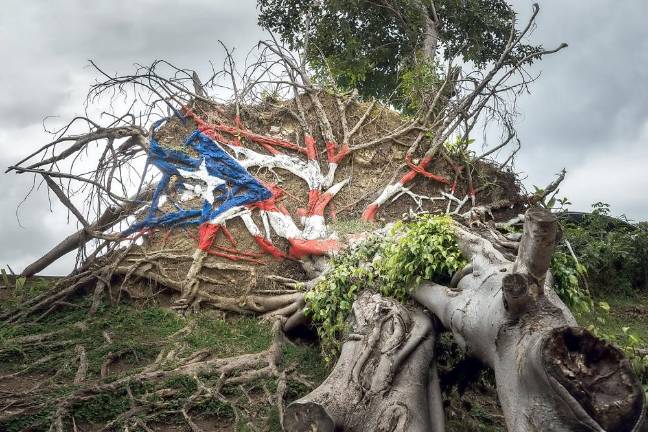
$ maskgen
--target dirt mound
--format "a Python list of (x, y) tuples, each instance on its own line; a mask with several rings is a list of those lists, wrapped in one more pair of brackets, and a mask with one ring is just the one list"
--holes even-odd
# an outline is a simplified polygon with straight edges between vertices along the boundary
[[(362, 220), (364, 210), (390, 185), (407, 175), (413, 169), (403, 161), (418, 132), (413, 130), (395, 139), (381, 140), (392, 131), (406, 127), (409, 119), (383, 105), (353, 100), (344, 109), (344, 120), (333, 96), (322, 91), (319, 96), (335, 136), (345, 136), (341, 125), (359, 125), (349, 144), (353, 146), (383, 140), (377, 144), (356, 151), (339, 161), (334, 178), (349, 181), (334, 197), (323, 213), (327, 231), (344, 242), (346, 235), (375, 229), (376, 225)], [(303, 122), (298, 121), (296, 111), (300, 106), (308, 125), (318, 125), (316, 108), (308, 97), (300, 95), (299, 99), (279, 101), (268, 98), (257, 106), (240, 106), (241, 121), (237, 121), (235, 106), (216, 107), (198, 102), (190, 108), (196, 118), (175, 116), (165, 123), (155, 135), (162, 148), (198, 156), (192, 148), (184, 144), (191, 134), (205, 124), (219, 126), (219, 136), (229, 144), (239, 145), (262, 154), (268, 154), (268, 147), (256, 140), (257, 136), (293, 143), (300, 148), (305, 148), (304, 136), (311, 133), (316, 136), (316, 162), (323, 171), (329, 162), (322, 130), (304, 131)], [(427, 166), (427, 172), (446, 178), (452, 185), (445, 184), (423, 175), (416, 176), (402, 193), (396, 195), (381, 206), (376, 219), (378, 226), (397, 220), (412, 211), (437, 213), (469, 211), (471, 204), (469, 196), (473, 187), (476, 206), (487, 206), (494, 203), (506, 203), (493, 209), (495, 218), (501, 220), (517, 215), (521, 210), (524, 201), (515, 174), (500, 170), (497, 165), (483, 160), (461, 168), (461, 173), (457, 175), (460, 159), (454, 160), (450, 153), (444, 151)], [(253, 291), (278, 289), (269, 274), (296, 280), (309, 279), (299, 262), (288, 254), (280, 259), (264, 253), (241, 217), (226, 221), (227, 235), (217, 235), (201, 275), (207, 292), (217, 295), (243, 296)], [(126, 260), (141, 259), (144, 255), (175, 251), (172, 257), (159, 259), (161, 266), (168, 270), (168, 276), (180, 283), (191, 267), (193, 253), (199, 242), (198, 228), (194, 226), (165, 227), (146, 230), (143, 245), (129, 251)], [(311, 204), (307, 184), (288, 170), (277, 168), (249, 168), (250, 174), (264, 183), (277, 186), (283, 192), (278, 201), (301, 229), (300, 219)], [(252, 211), (251, 218), (256, 226), (265, 228), (265, 235), (279, 251), (289, 251), (289, 241), (271, 229), (261, 213)], [(181, 198), (172, 178), (165, 202), (159, 208), (162, 213), (175, 211)], [(181, 202), (184, 209), (199, 209), (203, 201), (199, 196)], [(277, 147), (279, 153), (294, 157), (303, 158), (299, 151)], [(424, 152), (417, 149), (410, 158), (417, 165)], [(232, 156), (237, 157), (233, 147), (221, 144)], [(451, 202), (447, 194), (457, 198)], [(425, 149), (425, 139), (420, 147)]]

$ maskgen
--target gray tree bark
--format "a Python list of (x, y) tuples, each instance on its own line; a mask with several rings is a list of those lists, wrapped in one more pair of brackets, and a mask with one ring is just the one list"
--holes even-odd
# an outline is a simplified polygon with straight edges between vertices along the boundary
[(444, 431), (444, 419), (439, 384), (434, 361), (435, 332), (430, 317), (419, 308), (411, 309), (393, 300), (365, 291), (355, 301), (349, 323), (351, 331), (347, 336), (335, 367), (327, 379), (314, 391), (289, 405), (284, 416), (284, 429), (290, 432), (317, 431), (327, 432), (338, 431), (411, 432)]
[(515, 261), (508, 260), (487, 240), (458, 226), (458, 241), (464, 255), (471, 261), (473, 272), (462, 276), (456, 289), (425, 282), (414, 292), (414, 298), (438, 317), (464, 349), (494, 369), (498, 394), (508, 429), (515, 432), (540, 431), (639, 431), (645, 416), (645, 402), (642, 386), (621, 351), (577, 325), (573, 316), (552, 289), (548, 271), (557, 233), (556, 217), (545, 209), (533, 208), (526, 212), (524, 230)]

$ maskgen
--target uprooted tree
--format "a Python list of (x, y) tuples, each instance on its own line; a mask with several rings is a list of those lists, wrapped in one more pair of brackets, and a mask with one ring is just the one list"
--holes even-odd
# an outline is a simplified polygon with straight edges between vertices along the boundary
[[(160, 61), (124, 76), (110, 76), (95, 65), (101, 79), (91, 87), (88, 102), (109, 98), (114, 103), (128, 101), (122, 114), (108, 113), (109, 123), (78, 116), (58, 131), (54, 140), (8, 168), (18, 174), (34, 173), (79, 222), (79, 229), (22, 272), (30, 277), (71, 251), (78, 250), (77, 269), (50, 291), (33, 298), (2, 314), (1, 320), (18, 325), (45, 317), (79, 295), (91, 295), (90, 315), (103, 303), (150, 297), (163, 290), (173, 293), (172, 307), (183, 314), (210, 307), (233, 314), (254, 314), (273, 322), (274, 343), (266, 351), (222, 359), (203, 351), (187, 355), (164, 351), (142, 371), (111, 381), (84, 383), (83, 348), (79, 348), (78, 389), (59, 400), (50, 420), (53, 430), (63, 430), (73, 405), (84, 398), (174, 376), (194, 377), (200, 389), (177, 411), (193, 430), (200, 430), (191, 417), (191, 405), (202, 398), (219, 397), (223, 386), (271, 376), (278, 380), (276, 403), (284, 430), (414, 431), (444, 430), (444, 415), (436, 368), (435, 340), (442, 329), (450, 331), (461, 348), (493, 369), (506, 425), (512, 431), (556, 430), (619, 431), (639, 430), (646, 414), (642, 387), (621, 352), (578, 326), (568, 309), (553, 291), (549, 262), (559, 233), (554, 215), (537, 205), (556, 189), (564, 174), (538, 195), (522, 196), (512, 174), (505, 172), (517, 149), (501, 165), (486, 159), (516, 139), (507, 103), (532, 80), (523, 68), (529, 62), (556, 51), (523, 45), (538, 11), (536, 7), (525, 27), (516, 30), (514, 14), (497, 23), (490, 55), (474, 59), (481, 68), (470, 72), (455, 65), (477, 54), (464, 43), (425, 73), (435, 75), (434, 85), (419, 87), (406, 117), (390, 109), (388, 97), (363, 88), (364, 99), (335, 77), (340, 61), (329, 70), (326, 56), (316, 58), (308, 37), (300, 39), (301, 57), (274, 40), (260, 42), (254, 61), (239, 69), (228, 49), (223, 70), (202, 81), (197, 73)], [(428, 259), (415, 275), (406, 265), (384, 280), (384, 271), (370, 284), (356, 283), (345, 307), (328, 335), (343, 341), (330, 377), (310, 393), (285, 407), (283, 392), (294, 371), (278, 367), (284, 337), (301, 326), (328, 319), (312, 302), (336, 273), (336, 257), (356, 251), (379, 238), (382, 246), (355, 263), (362, 270), (389, 260), (388, 251), (407, 233), (375, 225), (411, 217), (411, 212), (451, 214), (450, 234), (466, 263), (444, 279), (428, 268), (445, 267), (446, 252)], [(504, 126), (503, 141), (478, 155), (469, 150), (471, 132), (483, 121), (496, 119)], [(11, 395), (0, 421), (44, 407), (32, 392)], [(424, 17), (404, 26), (411, 33), (422, 24), (450, 36), (457, 10), (446, 21), (431, 4)], [(119, 425), (147, 428), (142, 406), (134, 406), (105, 428)], [(523, 235), (501, 233), (498, 228), (524, 222)], [(352, 233), (344, 233), (337, 221), (365, 221)], [(220, 101), (209, 91), (227, 85), (232, 99)], [(57, 337), (47, 334), (13, 342), (31, 344)], [(219, 376), (214, 387), (199, 381), (203, 375)], [(429, 48), (431, 33), (418, 42)], [(145, 412), (164, 408), (151, 402)]]

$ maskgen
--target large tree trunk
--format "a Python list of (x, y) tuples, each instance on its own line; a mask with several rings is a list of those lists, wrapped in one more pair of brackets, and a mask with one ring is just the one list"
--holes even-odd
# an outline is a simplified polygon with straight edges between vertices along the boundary
[(396, 301), (365, 291), (356, 300), (349, 321), (351, 331), (347, 336), (335, 367), (327, 379), (315, 391), (288, 405), (284, 419), (284, 429), (290, 432), (317, 431), (390, 431), (411, 432), (444, 431), (444, 422), (439, 385), (434, 360), (435, 335), (431, 319), (420, 309), (409, 309)]
[(621, 352), (610, 344), (597, 338), (586, 330), (577, 326), (573, 316), (552, 290), (550, 278), (546, 278), (557, 234), (557, 219), (547, 210), (534, 208), (527, 211), (523, 234), (515, 261), (508, 260), (485, 239), (458, 226), (458, 240), (463, 253), (471, 262), (473, 271), (461, 278), (456, 289), (432, 283), (423, 284), (414, 293), (415, 298), (438, 317), (465, 350), (483, 361), (494, 369), (499, 397), (508, 429), (515, 432), (538, 431), (638, 431), (644, 421), (645, 411), (644, 393), (639, 381)]

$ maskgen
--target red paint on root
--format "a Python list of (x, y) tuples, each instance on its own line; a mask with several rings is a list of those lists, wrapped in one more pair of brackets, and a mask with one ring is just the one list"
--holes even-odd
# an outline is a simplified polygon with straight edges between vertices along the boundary
[(216, 256), (228, 259), (234, 261), (244, 261), (253, 263), (258, 264), (264, 264), (264, 262), (258, 259), (248, 257), (244, 256), (227, 253), (210, 250), (205, 251), (210, 255)]
[(252, 258), (259, 258), (263, 256), (264, 255), (263, 253), (248, 251), (239, 251), (238, 249), (225, 247), (226, 246), (215, 246), (215, 249), (228, 253), (230, 253), (236, 255), (244, 256)]
[(163, 238), (163, 240), (162, 242), (163, 246), (166, 246), (166, 244), (170, 237), (172, 233), (172, 230), (168, 228)]
[(276, 258), (280, 259), (287, 258), (287, 255), (275, 246), (263, 236), (255, 236), (254, 238), (257, 243), (262, 250)]
[(468, 193), (471, 200), (472, 205), (474, 206), (476, 201), (476, 192), (472, 186), (470, 186), (469, 191)]
[(338, 152), (338, 146), (336, 142), (332, 141), (328, 141), (324, 144), (326, 145), (327, 158), (328, 162), (338, 164), (348, 155), (350, 151), (350, 147), (348, 145), (344, 145)]
[(285, 211), (280, 210), (277, 206), (276, 201), (284, 196), (285, 192), (282, 188), (273, 183), (261, 181), (264, 186), (272, 193), (272, 197), (262, 201), (250, 204), (246, 207), (251, 208), (257, 208), (261, 210), (270, 211), (280, 211), (286, 215)]
[[(236, 141), (242, 137), (261, 145), (274, 155), (280, 153), (274, 147), (281, 147), (293, 150), (302, 153), (307, 153), (305, 149), (289, 141), (258, 134), (244, 128), (236, 126), (230, 126), (222, 124), (210, 124), (204, 121), (189, 108), (183, 106), (182, 111), (185, 115), (193, 120), (196, 124), (199, 130), (218, 141), (230, 144), (237, 145)], [(235, 137), (237, 140), (227, 140), (217, 132), (226, 133)]]
[[(450, 181), (447, 179), (445, 177), (433, 174), (425, 170), (425, 169), (430, 162), (431, 158), (427, 156), (422, 159), (418, 165), (414, 165), (411, 160), (409, 154), (405, 159), (406, 162), (411, 171), (410, 173), (415, 172), (414, 176), (418, 174), (441, 183), (450, 185)], [(406, 184), (402, 181), (407, 175), (402, 178), (400, 183)], [(410, 181), (415, 177), (412, 177), (406, 181)]]
[(316, 142), (314, 138), (310, 135), (305, 133), (304, 137), (304, 141), (306, 146), (306, 154), (308, 159), (311, 160), (316, 160), (317, 158)]
[(308, 215), (311, 216), (316, 215), (323, 216), (325, 208), (334, 196), (333, 194), (327, 192), (320, 194), (317, 201)]
[(211, 247), (217, 234), (221, 227), (220, 225), (208, 223), (204, 223), (199, 226), (198, 234), (199, 232), (198, 248), (204, 251), (208, 251)]
[(315, 208), (316, 208), (321, 195), (321, 191), (316, 189), (311, 189), (308, 193), (308, 205), (306, 211), (306, 216), (309, 216), (315, 214)]
[(361, 219), (364, 221), (371, 222), (375, 221), (376, 216), (379, 206), (376, 204), (369, 204), (362, 214)]
[(399, 181), (400, 185), (404, 185), (408, 183), (414, 179), (416, 177), (417, 173), (416, 171), (410, 170), (409, 172), (402, 177)]
[(292, 239), (288, 239), (291, 246), (289, 254), (297, 259), (301, 259), (309, 255), (325, 255), (329, 253), (340, 249), (340, 245), (338, 241), (333, 239), (312, 240)]
[(229, 242), (233, 247), (236, 247), (237, 246), (237, 242), (236, 241), (229, 230), (223, 225), (222, 228), (223, 233)]
[(350, 148), (348, 145), (344, 145), (337, 154), (336, 154), (331, 162), (338, 164), (340, 164), (343, 159), (350, 153)]

